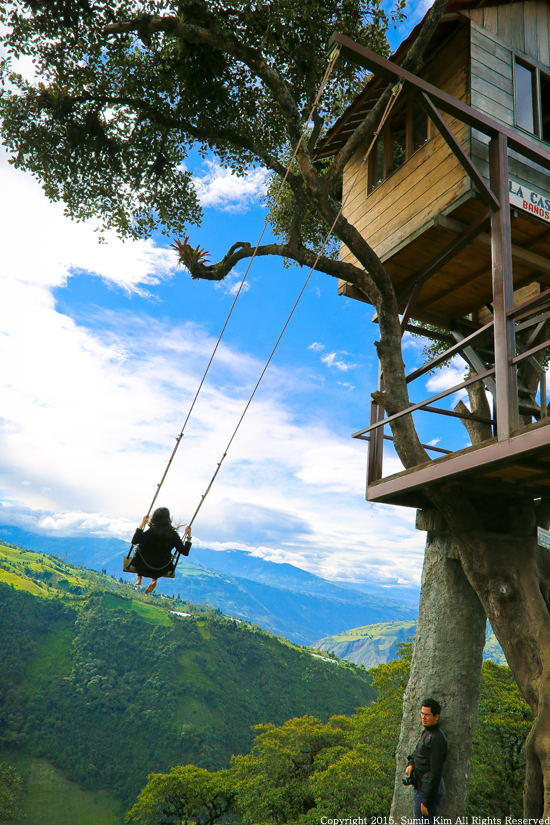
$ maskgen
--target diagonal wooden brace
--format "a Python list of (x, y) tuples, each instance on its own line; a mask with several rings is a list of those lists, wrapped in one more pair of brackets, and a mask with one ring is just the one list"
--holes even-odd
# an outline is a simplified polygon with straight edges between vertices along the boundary
[(464, 150), (461, 144), (430, 98), (426, 93), (422, 92), (417, 97), (418, 102), (440, 133), (453, 153), (461, 164), (476, 186), (483, 201), (493, 212), (499, 211), (500, 206), (499, 200), (494, 194), (469, 156)]

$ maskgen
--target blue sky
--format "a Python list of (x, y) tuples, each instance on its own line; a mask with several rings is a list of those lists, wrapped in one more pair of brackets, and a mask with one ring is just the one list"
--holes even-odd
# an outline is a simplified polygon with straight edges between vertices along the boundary
[[(1, 262), (0, 336), (2, 403), (0, 414), (0, 522), (60, 535), (113, 535), (127, 539), (147, 509), (246, 265), (242, 264), (224, 283), (192, 282), (161, 235), (149, 241), (123, 243), (111, 234), (100, 246), (92, 225), (71, 223), (63, 214), (62, 205), (48, 203), (36, 180), (9, 167), (5, 154), (0, 158), (0, 210), (4, 238)], [(330, 579), (408, 585), (419, 584), (425, 535), (414, 530), (414, 511), (365, 503), (366, 445), (349, 437), (368, 423), (369, 394), (375, 389), (377, 368), (373, 344), (377, 333), (369, 306), (338, 297), (335, 281), (321, 274), (314, 274), (219, 476), (195, 524), (195, 541), (219, 550), (235, 546), (275, 561), (287, 561)], [(159, 501), (186, 522), (196, 507), (307, 274), (296, 266), (286, 270), (278, 260), (256, 260)], [(205, 212), (201, 228), (191, 230), (191, 242), (206, 247), (214, 261), (236, 240), (257, 241), (266, 215), (261, 200), (264, 176), (260, 169), (241, 180), (199, 157), (190, 159)], [(443, 436), (442, 446), (459, 447), (468, 443), (465, 431), (457, 422), (436, 420), (427, 413), (417, 419), (423, 441)], [(461, 364), (419, 383), (418, 398), (462, 380)], [(408, 337), (404, 351), (410, 367), (423, 362), (419, 343)], [(419, 6), (392, 38), (394, 47), (420, 17)], [(400, 462), (387, 449), (386, 472), (400, 470)]]

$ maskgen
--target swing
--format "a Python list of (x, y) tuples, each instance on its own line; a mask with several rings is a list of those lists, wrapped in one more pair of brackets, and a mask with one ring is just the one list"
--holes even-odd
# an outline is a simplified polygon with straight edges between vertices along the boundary
[[(171, 569), (167, 570), (167, 564), (160, 568), (154, 568), (144, 561), (151, 572), (159, 572), (158, 578), (174, 578), (180, 555), (188, 556), (191, 545), (191, 528), (213, 484), (232, 443), (289, 323), (323, 252), (344, 207), (344, 201), (319, 252), (294, 305), (256, 384), (217, 467), (187, 527), (186, 534), (188, 539), (184, 542), (182, 551), (174, 550), (171, 560)], [(304, 129), (279, 189), (274, 203), (265, 221), (263, 230), (256, 246), (218, 339), (194, 397), (186, 418), (162, 477), (146, 517), (150, 514), (183, 436), (185, 429), (205, 380), (249, 271), (273, 211), (279, 198), (305, 133)], [(326, 71), (307, 122), (306, 129), (312, 117), (320, 97), (339, 55), (339, 49), (335, 49), (329, 56), (330, 63)], [(140, 550), (132, 545), (129, 552), (123, 559), (123, 572), (141, 574), (133, 562)], [(382, 118), (379, 130), (388, 116), (402, 87), (400, 83), (395, 86)], [(376, 139), (376, 133), (362, 162), (361, 168), (368, 158)], [(180, 253), (181, 263), (186, 262)], [(173, 247), (179, 249), (178, 243)]]
[[(191, 539), (187, 539), (183, 545), (183, 554), (176, 550), (172, 554), (170, 563), (173, 569), (167, 569), (167, 564), (159, 568), (155, 568), (145, 561), (149, 570), (160, 573), (156, 578), (167, 578), (174, 579), (178, 562), (181, 555), (188, 556), (192, 545)], [(139, 550), (132, 544), (128, 556), (123, 556), (123, 572), (128, 573), (140, 574), (139, 570), (135, 567), (133, 563), (135, 556), (139, 554)], [(167, 572), (162, 573), (163, 569)]]

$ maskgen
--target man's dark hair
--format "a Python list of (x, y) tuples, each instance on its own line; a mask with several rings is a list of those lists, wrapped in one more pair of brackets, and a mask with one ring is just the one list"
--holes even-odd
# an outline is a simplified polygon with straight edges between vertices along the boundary
[(422, 701), (421, 707), (429, 707), (431, 711), (434, 716), (441, 714), (441, 707), (440, 703), (436, 700), (430, 697)]

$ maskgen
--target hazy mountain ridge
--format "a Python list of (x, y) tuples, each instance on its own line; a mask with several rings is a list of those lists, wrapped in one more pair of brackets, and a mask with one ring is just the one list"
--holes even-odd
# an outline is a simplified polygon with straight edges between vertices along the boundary
[[(369, 594), (332, 583), (290, 564), (270, 562), (240, 550), (217, 551), (193, 547), (189, 559), (180, 559), (175, 580), (160, 579), (158, 591), (167, 594), (178, 594), (184, 599), (217, 607), (223, 612), (251, 622), (300, 644), (310, 644), (326, 636), (343, 631), (350, 627), (384, 621), (390, 619), (411, 620), (416, 618), (417, 610), (413, 604)], [(0, 527), (0, 537), (15, 544), (66, 558), (70, 562), (80, 564), (120, 576), (122, 557), (129, 550), (129, 543), (116, 539), (105, 539), (89, 537), (54, 537), (31, 533), (16, 527)], [(130, 583), (133, 577), (124, 577)]]
[[(353, 628), (343, 632), (325, 637), (312, 644), (312, 647), (321, 651), (332, 653), (340, 658), (368, 668), (375, 667), (380, 664), (389, 662), (397, 658), (399, 644), (414, 638), (416, 627), (416, 621), (391, 621), (371, 624), (365, 626)], [(507, 664), (506, 659), (491, 627), (487, 623), (486, 640), (483, 656), (484, 660), (489, 659), (497, 664), (503, 665)]]

